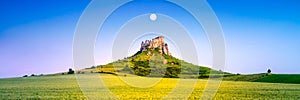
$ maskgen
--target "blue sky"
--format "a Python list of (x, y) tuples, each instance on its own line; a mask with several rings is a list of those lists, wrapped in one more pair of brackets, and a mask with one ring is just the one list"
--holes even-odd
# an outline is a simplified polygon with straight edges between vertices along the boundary
[[(225, 70), (234, 73), (257, 73), (264, 72), (270, 67), (274, 73), (300, 73), (300, 44), (300, 0), (243, 0), (242, 2), (239, 0), (208, 0), (208, 2), (216, 14), (223, 29), (226, 42), (226, 61), (227, 65)], [(72, 44), (74, 31), (81, 14), (90, 1), (88, 0), (0, 0), (0, 59), (0, 77), (15, 77), (27, 74), (44, 74), (65, 71), (72, 66)], [(184, 11), (162, 10), (162, 13), (172, 16), (187, 28), (196, 30), (191, 30), (191, 34), (195, 40), (198, 48), (205, 49), (204, 51), (199, 50), (201, 57), (209, 59), (209, 45), (200, 29), (195, 28), (197, 24), (184, 20), (190, 20), (189, 16)], [(96, 47), (96, 63), (102, 64), (107, 63), (111, 59), (109, 55), (102, 55), (102, 53), (108, 53), (111, 51), (100, 49), (102, 46), (111, 47), (111, 43), (106, 44), (97, 44)], [(134, 15), (128, 7), (126, 13), (121, 9), (119, 14), (125, 16)], [(205, 65), (210, 66), (210, 60), (200, 59), (200, 65)], [(110, 34), (102, 35), (98, 36), (104, 36), (108, 39), (115, 36)], [(100, 38), (96, 41), (102, 41), (106, 39)], [(140, 1), (141, 4), (145, 3), (150, 1)], [(162, 6), (154, 6), (158, 9)], [(161, 3), (159, 0), (155, 3)], [(111, 23), (119, 24), (113, 21)], [(157, 4), (152, 3), (152, 6)], [(200, 34), (195, 34), (199, 31)]]

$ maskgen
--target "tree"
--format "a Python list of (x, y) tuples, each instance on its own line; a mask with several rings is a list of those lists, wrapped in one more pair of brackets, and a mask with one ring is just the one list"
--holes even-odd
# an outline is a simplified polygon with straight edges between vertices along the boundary
[(92, 65), (91, 69), (95, 69), (97, 67), (93, 66)]
[(270, 74), (271, 72), (270, 68), (269, 70), (268, 68), (267, 73)]
[(174, 67), (167, 67), (166, 72), (164, 77), (169, 78), (179, 78), (178, 74), (180, 73), (181, 69), (178, 67), (172, 66)]
[(71, 68), (69, 68), (68, 74), (74, 74), (74, 70)]
[(149, 61), (147, 60), (145, 61), (138, 61), (134, 62), (133, 70), (136, 75), (141, 76), (146, 76), (150, 74), (151, 70), (149, 65)]
[(199, 76), (200, 74), (199, 78), (205, 78), (205, 73), (206, 75), (207, 71), (208, 70), (202, 69), (199, 70)]

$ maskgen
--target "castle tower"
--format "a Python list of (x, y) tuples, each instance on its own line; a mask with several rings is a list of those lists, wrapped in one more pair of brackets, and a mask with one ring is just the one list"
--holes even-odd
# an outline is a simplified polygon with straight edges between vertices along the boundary
[(170, 55), (169, 50), (168, 52), (168, 47), (167, 43), (164, 42), (164, 38), (163, 36), (159, 36), (155, 38), (154, 38), (151, 40), (145, 40), (145, 43), (144, 40), (141, 44), (140, 52), (141, 51), (146, 51), (146, 49), (153, 49), (158, 48), (158, 49), (160, 53), (161, 54), (165, 54)]

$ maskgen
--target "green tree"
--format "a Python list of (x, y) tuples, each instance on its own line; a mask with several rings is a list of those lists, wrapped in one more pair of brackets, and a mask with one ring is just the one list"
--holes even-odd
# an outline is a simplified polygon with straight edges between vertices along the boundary
[(205, 73), (206, 75), (207, 71), (208, 70), (202, 69), (199, 70), (199, 76), (200, 74), (199, 78), (205, 78)]
[(271, 73), (271, 69), (268, 69), (267, 72), (269, 75)]
[(175, 67), (167, 67), (167, 69), (164, 77), (171, 78), (178, 78), (179, 77), (178, 74), (180, 73), (180, 69), (181, 68), (177, 67), (173, 66)]
[(139, 76), (146, 76), (150, 74), (151, 70), (149, 65), (149, 61), (147, 60), (145, 61), (136, 61), (135, 60), (133, 69), (135, 74)]
[(74, 74), (75, 71), (71, 68), (69, 68), (68, 74)]

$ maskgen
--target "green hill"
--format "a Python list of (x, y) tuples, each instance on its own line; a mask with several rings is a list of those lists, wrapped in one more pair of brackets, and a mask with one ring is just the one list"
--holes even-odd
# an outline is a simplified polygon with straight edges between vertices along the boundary
[(268, 75), (267, 73), (260, 73), (262, 74), (257, 74), (241, 75), (236, 75), (224, 76), (223, 80), (230, 81), (243, 81), (256, 82), (260, 82), (277, 83), (295, 83), (299, 84), (300, 82), (300, 74), (272, 74)]
[(255, 80), (254, 82), (263, 82), (278, 83), (295, 83), (299, 84), (300, 82), (300, 74), (272, 74), (274, 75), (270, 75), (266, 77)]
[(256, 74), (242, 75), (236, 75), (226, 76), (222, 79), (224, 80), (231, 81), (251, 81), (249, 82), (255, 81), (262, 78), (267, 77), (268, 77), (266, 73), (261, 73), (263, 74)]
[(133, 56), (122, 59), (105, 65), (101, 65), (95, 66), (89, 69), (99, 73), (105, 73), (117, 75), (134, 75), (150, 77), (156, 77), (177, 78), (179, 77), (184, 78), (208, 78), (209, 74), (212, 73), (214, 74), (213, 77), (220, 77), (225, 72), (214, 70), (210, 68), (202, 66), (198, 66), (176, 58), (172, 56), (169, 50), (168, 44), (164, 42), (164, 38), (163, 36), (159, 36), (157, 37), (156, 37), (151, 40), (146, 40), (141, 42), (141, 46), (139, 51), (135, 54)]
[[(221, 71), (217, 71), (207, 67), (202, 66), (198, 66), (178, 59), (170, 55), (164, 54), (159, 53), (158, 49), (154, 49), (146, 49), (148, 50), (142, 52), (138, 52), (134, 55), (130, 57), (110, 63), (109, 64), (96, 66), (96, 72), (102, 73), (106, 73), (125, 74), (132, 74), (140, 76), (155, 77), (159, 77), (176, 78), (181, 77), (192, 78), (196, 78), (198, 77), (203, 78), (207, 78), (209, 73), (212, 71), (216, 74), (223, 74), (223, 72)], [(197, 75), (200, 74), (200, 76)]]

